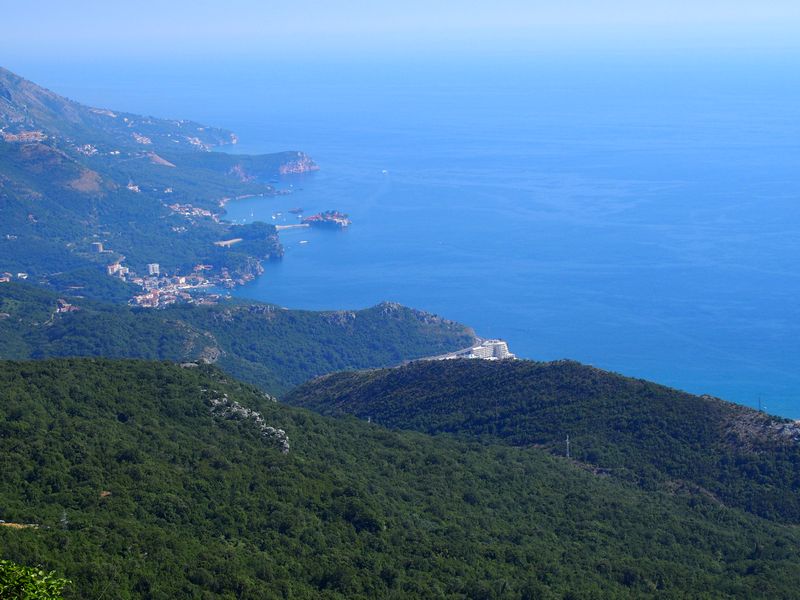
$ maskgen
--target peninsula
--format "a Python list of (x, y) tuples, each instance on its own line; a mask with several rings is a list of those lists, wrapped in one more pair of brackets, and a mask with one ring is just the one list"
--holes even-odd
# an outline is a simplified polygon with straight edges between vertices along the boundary
[(131, 300), (142, 306), (157, 306), (177, 302), (193, 302), (197, 292), (212, 286), (232, 286), (247, 282), (262, 272), (264, 260), (278, 259), (284, 254), (275, 225), (263, 223), (236, 225), (223, 218), (227, 199), (286, 194), (271, 183), (319, 168), (310, 156), (298, 150), (261, 155), (229, 154), (213, 150), (239, 141), (232, 132), (185, 120), (170, 120), (81, 105), (0, 67), (0, 196), (3, 200), (3, 223), (0, 229), (0, 272), (4, 279), (24, 278), (60, 291), (105, 300)]

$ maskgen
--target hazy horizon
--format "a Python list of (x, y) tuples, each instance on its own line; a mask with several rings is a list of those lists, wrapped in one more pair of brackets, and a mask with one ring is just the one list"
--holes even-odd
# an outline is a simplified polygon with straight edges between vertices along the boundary
[(89, 0), (66, 3), (50, 1), (20, 4), (4, 15), (5, 25), (0, 47), (4, 63), (16, 64), (45, 59), (61, 63), (88, 59), (106, 61), (153, 59), (171, 61), (194, 57), (225, 59), (277, 56), (296, 60), (367, 57), (419, 59), (449, 57), (515, 58), (548, 55), (599, 53), (711, 53), (796, 52), (800, 47), (796, 34), (800, 23), (800, 4), (782, 0), (768, 3), (748, 1), (681, 0), (643, 4), (629, 0), (594, 1), (573, 0), (553, 5), (542, 1), (456, 2), (450, 0), (434, 4), (415, 0), (399, 4), (371, 3), (353, 0), (334, 4), (303, 0), (289, 4), (238, 0), (223, 4), (182, 0), (165, 4), (142, 0), (135, 9)]

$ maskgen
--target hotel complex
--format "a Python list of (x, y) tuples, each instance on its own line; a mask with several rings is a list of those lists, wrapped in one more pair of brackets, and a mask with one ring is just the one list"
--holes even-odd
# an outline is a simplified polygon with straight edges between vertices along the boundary
[(482, 340), (477, 345), (451, 353), (432, 357), (428, 360), (443, 360), (464, 358), (469, 359), (498, 360), (509, 359), (516, 359), (515, 355), (509, 351), (507, 342), (497, 339)]

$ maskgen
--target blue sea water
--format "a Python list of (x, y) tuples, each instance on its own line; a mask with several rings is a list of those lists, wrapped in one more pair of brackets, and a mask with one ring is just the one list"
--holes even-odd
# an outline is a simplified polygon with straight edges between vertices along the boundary
[(322, 168), (317, 174), (281, 178), (278, 184), (292, 195), (230, 203), (229, 219), (295, 223), (289, 208), (342, 210), (352, 217), (349, 231), (296, 230), (282, 233), (287, 256), (267, 266), (264, 276), (235, 294), (295, 308), (325, 309), (360, 308), (390, 299), (472, 325), (480, 336), (505, 338), (518, 356), (542, 360), (566, 357), (630, 375), (755, 406), (761, 397), (769, 412), (800, 419), (800, 75), (792, 59), (627, 59), (618, 57), (585, 61), (518, 61), (504, 64), (450, 63), (271, 64), (267, 63), (64, 68), (56, 72), (38, 66), (25, 74), (85, 102), (163, 116), (185, 117), (235, 129), (241, 140), (237, 153), (300, 149), (310, 153)]

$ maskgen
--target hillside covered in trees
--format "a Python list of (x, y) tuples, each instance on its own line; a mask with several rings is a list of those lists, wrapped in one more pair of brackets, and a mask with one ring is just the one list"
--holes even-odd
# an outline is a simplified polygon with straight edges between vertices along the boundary
[(71, 580), (64, 597), (163, 598), (581, 598), (792, 597), (800, 584), (798, 531), (725, 506), (703, 493), (646, 491), (541, 450), (391, 430), (353, 419), (337, 420), (280, 404), (254, 387), (236, 382), (212, 366), (186, 368), (159, 362), (75, 359), (0, 363), (0, 518), (19, 527), (0, 527), (2, 556), (19, 564), (39, 565)]
[(433, 434), (446, 433), (523, 447), (539, 447), (560, 455), (566, 454), (566, 436), (570, 436), (571, 458), (598, 468), (611, 475), (640, 484), (645, 489), (694, 489), (719, 502), (779, 521), (800, 523), (800, 427), (795, 423), (707, 396), (695, 396), (647, 381), (629, 378), (570, 361), (557, 362), (453, 360), (449, 361), (421, 361), (395, 369), (328, 375), (298, 388), (285, 401), (329, 415), (351, 414), (392, 428), (411, 429)]
[(275, 394), (282, 394), (292, 387), (319, 375), (338, 370), (390, 366), (409, 359), (460, 349), (472, 343), (475, 335), (470, 328), (431, 314), (387, 302), (366, 310), (318, 312), (284, 309), (268, 304), (232, 301), (213, 306), (178, 306), (156, 311), (103, 304), (81, 299), (67, 299), (72, 309), (58, 313), (60, 296), (31, 285), (7, 283), (0, 285), (0, 358), (15, 359), (74, 356), (95, 356), (186, 361), (202, 360), (216, 363), (229, 373)]

